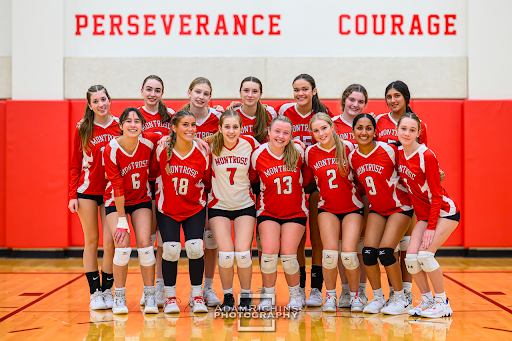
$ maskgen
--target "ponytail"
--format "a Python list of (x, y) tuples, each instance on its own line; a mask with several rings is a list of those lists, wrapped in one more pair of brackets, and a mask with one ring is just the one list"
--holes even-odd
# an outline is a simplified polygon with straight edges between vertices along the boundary
[(254, 137), (259, 143), (263, 143), (263, 141), (267, 138), (268, 132), (268, 123), (270, 119), (270, 115), (269, 115), (267, 110), (263, 104), (258, 100), (256, 111), (256, 115), (255, 122), (253, 128), (253, 133)]
[(91, 99), (92, 94), (99, 91), (103, 91), (109, 100), (110, 101), (111, 99), (105, 87), (101, 85), (94, 85), (89, 88), (86, 93), (87, 103), (85, 107), (83, 118), (79, 126), (78, 133), (80, 140), (80, 150), (87, 152), (90, 150), (89, 143), (93, 136), (94, 130), (94, 112), (89, 106)]

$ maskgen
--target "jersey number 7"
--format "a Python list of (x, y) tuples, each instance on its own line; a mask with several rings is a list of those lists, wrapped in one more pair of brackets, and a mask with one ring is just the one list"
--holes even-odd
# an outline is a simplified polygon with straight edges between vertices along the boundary
[(237, 169), (236, 167), (232, 168), (226, 168), (227, 171), (230, 172), (229, 181), (230, 179), (230, 185), (234, 185), (234, 179), (235, 173)]

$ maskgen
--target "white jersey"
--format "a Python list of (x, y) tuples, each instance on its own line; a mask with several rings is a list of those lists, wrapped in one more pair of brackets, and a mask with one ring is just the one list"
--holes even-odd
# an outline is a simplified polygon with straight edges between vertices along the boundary
[(250, 174), (249, 176), (251, 155), (254, 149), (258, 147), (259, 143), (251, 136), (241, 135), (237, 143), (233, 149), (223, 147), (219, 157), (211, 153), (212, 161), (212, 175), (211, 182), (212, 188), (208, 196), (208, 207), (211, 208), (231, 211), (244, 209), (254, 205), (254, 199), (251, 189)]

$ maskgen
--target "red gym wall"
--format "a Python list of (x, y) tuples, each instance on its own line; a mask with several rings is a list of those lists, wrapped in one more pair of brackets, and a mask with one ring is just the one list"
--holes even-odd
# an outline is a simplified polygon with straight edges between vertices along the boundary
[[(84, 113), (85, 101), (8, 101), (0, 101), (0, 247), (15, 248), (66, 248), (72, 246), (83, 246), (83, 235), (77, 214), (70, 214), (67, 208), (68, 198), (69, 160), (75, 126)], [(444, 100), (414, 100), (410, 106), (428, 125), (428, 146), (435, 151), (441, 166), (446, 175), (443, 185), (463, 210), (461, 224), (444, 245), (448, 246), (479, 247), (511, 247), (512, 230), (506, 228), (510, 223), (507, 204), (512, 202), (512, 183), (509, 178), (512, 167), (512, 159), (505, 146), (509, 139), (507, 128), (497, 129), (503, 122), (507, 122), (512, 108), (512, 101)], [(142, 101), (113, 101), (112, 113), (117, 116), (128, 106), (140, 106)], [(388, 111), (384, 101), (373, 100), (365, 111), (378, 114)], [(326, 99), (325, 104), (335, 113), (340, 113), (339, 102)], [(165, 101), (171, 108), (178, 109), (188, 101)], [(275, 107), (287, 101), (272, 100), (263, 102)], [(211, 105), (228, 105), (230, 101), (212, 101)], [(493, 146), (481, 137), (493, 135)]]

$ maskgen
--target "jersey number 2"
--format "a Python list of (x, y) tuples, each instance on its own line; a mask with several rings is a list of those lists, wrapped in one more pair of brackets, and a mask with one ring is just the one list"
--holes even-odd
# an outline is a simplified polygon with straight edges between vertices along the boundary
[(277, 191), (278, 195), (285, 194), (290, 194), (292, 191), (292, 177), (290, 176), (284, 176), (282, 179), (283, 184), (287, 187), (283, 189), (281, 183), (281, 177), (275, 178), (273, 182), (277, 185)]
[(336, 172), (334, 169), (330, 169), (325, 173), (327, 173), (329, 186), (329, 189), (333, 189), (338, 188), (338, 184), (333, 184), (333, 183), (336, 178)]

